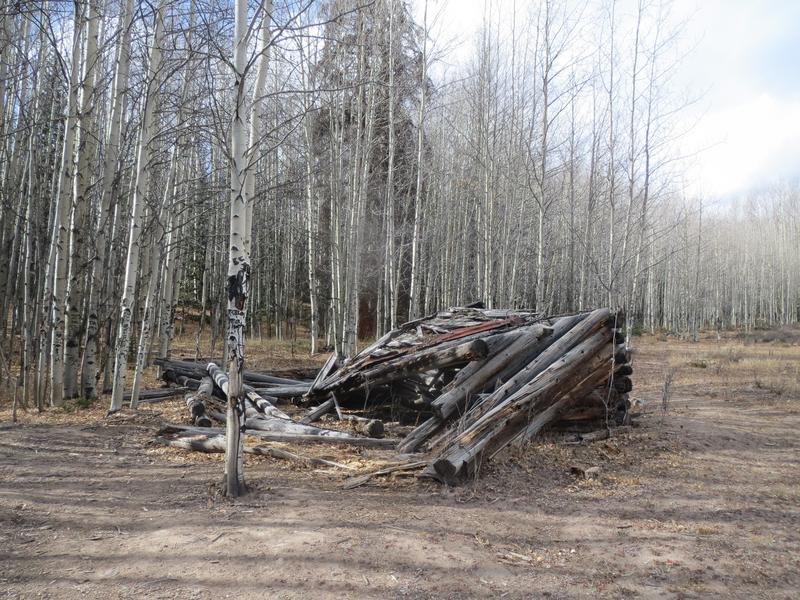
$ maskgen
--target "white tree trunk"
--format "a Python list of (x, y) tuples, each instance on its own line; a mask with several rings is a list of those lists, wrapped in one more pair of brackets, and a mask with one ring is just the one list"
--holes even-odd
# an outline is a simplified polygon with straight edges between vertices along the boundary
[(262, 133), (261, 120), (261, 113), (263, 109), (263, 99), (269, 60), (269, 50), (271, 42), (270, 24), (272, 15), (272, 0), (264, 0), (262, 7), (263, 12), (259, 51), (260, 59), (253, 90), (250, 114), (250, 124), (249, 143), (246, 151), (247, 171), (245, 177), (246, 220), (245, 229), (245, 251), (250, 257), (252, 242), (252, 223), (255, 194), (256, 174), (255, 165), (258, 159), (258, 147)]
[[(192, 73), (191, 64), (192, 56), (187, 56), (187, 65), (183, 75), (183, 81), (178, 111), (176, 128), (179, 133), (172, 149), (161, 211), (160, 224), (166, 217), (168, 233), (163, 250), (163, 277), (160, 282), (159, 309), (159, 357), (168, 359), (173, 335), (173, 324), (177, 297), (176, 278), (178, 257), (175, 246), (179, 240), (183, 228), (177, 225), (175, 216), (182, 214), (183, 203), (177, 204), (179, 182), (178, 171), (185, 138), (184, 133), (186, 108)], [(189, 25), (186, 36), (186, 45), (190, 48), (195, 20), (195, 4), (193, 0), (190, 5)], [(139, 395), (137, 384), (131, 396), (132, 406), (135, 395)], [(138, 360), (136, 377), (140, 378)]]
[(416, 181), (414, 207), (414, 217), (412, 237), (411, 268), (409, 300), (409, 321), (420, 316), (420, 240), (420, 232), (422, 216), (422, 194), (424, 134), (424, 123), (426, 104), (427, 70), (427, 19), (428, 1), (424, 0), (423, 25), (422, 29), (423, 41), (423, 47), (421, 59), (422, 64), (420, 101), (418, 117), (416, 171)]
[(245, 85), (247, 51), (246, 42), (247, 20), (247, 0), (235, 0), (234, 64), (235, 74), (234, 92), (236, 100), (231, 133), (231, 210), (228, 279), (227, 286), (228, 308), (228, 327), (227, 346), (229, 379), (226, 432), (225, 479), (226, 494), (230, 497), (237, 497), (245, 491), (243, 468), (243, 442), (241, 432), (244, 410), (243, 370), (244, 366), (244, 338), (247, 300), (250, 286), (250, 270), (249, 257), (245, 243), (247, 237), (246, 158)]
[(156, 295), (161, 273), (162, 259), (163, 255), (161, 249), (163, 234), (163, 227), (158, 224), (163, 217), (163, 209), (155, 225), (156, 231), (150, 247), (150, 272), (146, 292), (137, 353), (130, 399), (130, 407), (135, 408), (138, 403), (142, 376), (147, 363), (147, 358), (150, 345), (154, 315)]
[(90, 284), (85, 347), (82, 368), (81, 385), (83, 397), (92, 398), (97, 396), (98, 360), (97, 353), (99, 333), (100, 311), (102, 305), (104, 315), (107, 311), (105, 298), (101, 298), (105, 274), (103, 268), (105, 264), (113, 213), (112, 196), (120, 146), (122, 125), (124, 119), (123, 108), (128, 85), (129, 74), (131, 27), (133, 16), (133, 0), (125, 0), (120, 20), (122, 28), (117, 51), (116, 69), (112, 95), (113, 101), (110, 118), (109, 130), (105, 150), (101, 197), (97, 224), (93, 241), (94, 251), (90, 268)]
[[(71, 59), (72, 61), (62, 157), (48, 262), (48, 273), (44, 296), (44, 304), (52, 306), (51, 371), (50, 385), (51, 395), (51, 405), (58, 406), (63, 402), (64, 389), (63, 384), (64, 371), (63, 358), (64, 322), (64, 304), (66, 288), (67, 264), (67, 236), (72, 194), (72, 181), (74, 177), (74, 146), (78, 121), (78, 94), (80, 86), (81, 46), (83, 18), (81, 3), (75, 3), (75, 24)], [(44, 352), (40, 345), (40, 353)]]
[(132, 313), (136, 290), (141, 240), (142, 218), (145, 201), (149, 189), (150, 171), (150, 159), (152, 152), (152, 141), (155, 132), (154, 123), (154, 115), (158, 89), (157, 77), (160, 67), (164, 28), (163, 18), (164, 0), (160, 0), (155, 13), (155, 22), (153, 44), (150, 49), (144, 112), (137, 156), (135, 184), (131, 210), (132, 214), (130, 228), (123, 294), (121, 305), (119, 329), (116, 342), (115, 360), (110, 411), (116, 411), (121, 409), (125, 384), (131, 332)]
[(71, 398), (79, 395), (78, 378), (84, 330), (83, 325), (83, 313), (86, 281), (87, 243), (86, 238), (89, 208), (88, 190), (91, 183), (93, 166), (97, 147), (96, 119), (95, 115), (94, 84), (98, 59), (98, 34), (101, 17), (98, 11), (97, 0), (86, 0), (87, 37), (83, 61), (84, 67), (79, 127), (78, 164), (74, 180), (74, 202), (71, 229), (71, 241), (65, 324), (66, 340), (64, 359), (64, 397)]
[(319, 211), (312, 165), (314, 158), (312, 135), (312, 119), (314, 104), (314, 100), (311, 93), (314, 88), (302, 43), (299, 47), (301, 54), (301, 71), (304, 90), (304, 102), (303, 131), (306, 155), (305, 163), (306, 167), (306, 230), (307, 270), (309, 291), (310, 313), (310, 352), (314, 355), (317, 351), (317, 343), (319, 335), (317, 286), (318, 282), (316, 266), (318, 261), (317, 252), (318, 218)]

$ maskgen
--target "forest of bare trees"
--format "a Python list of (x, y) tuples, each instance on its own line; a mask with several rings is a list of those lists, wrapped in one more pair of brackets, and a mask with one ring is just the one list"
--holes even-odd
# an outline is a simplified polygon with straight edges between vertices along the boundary
[[(329, 346), (344, 355), (402, 322), (447, 306), (482, 301), (489, 307), (529, 308), (550, 315), (602, 306), (625, 308), (631, 328), (692, 334), (702, 328), (754, 327), (798, 322), (800, 298), (800, 186), (783, 182), (726, 201), (689, 196), (683, 176), (681, 109), (692, 100), (673, 85), (673, 72), (682, 55), (680, 27), (661, 0), (541, 1), (503, 8), (486, 1), (481, 31), (458, 51), (433, 33), (441, 23), (440, 2), (395, 0), (41, 0), (0, 2), (0, 345), (3, 376), (16, 372), (22, 404), (41, 406), (112, 390), (111, 409), (119, 408), (131, 387), (136, 401), (142, 370), (152, 356), (168, 357), (178, 314), (198, 321), (197, 356), (228, 357), (230, 374), (241, 369), (245, 337), (310, 336), (312, 353)], [(243, 383), (231, 375), (232, 398)]]

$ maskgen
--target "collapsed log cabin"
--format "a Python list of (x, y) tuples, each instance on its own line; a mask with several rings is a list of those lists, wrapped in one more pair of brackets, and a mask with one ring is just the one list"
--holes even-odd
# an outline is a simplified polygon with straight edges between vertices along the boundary
[[(622, 343), (623, 316), (608, 309), (548, 317), (525, 311), (454, 308), (406, 324), (388, 333), (347, 361), (332, 355), (314, 379), (296, 379), (248, 371), (244, 372), (246, 432), (268, 441), (351, 444), (376, 448), (392, 447), (408, 460), (425, 466), (423, 474), (454, 486), (479, 475), (482, 464), (511, 444), (526, 444), (546, 429), (587, 430), (625, 423), (628, 418), (628, 393), (632, 390), (630, 356)], [(223, 422), (228, 377), (216, 364), (189, 361), (159, 360), (165, 382), (190, 390), (186, 400), (193, 428), (174, 425), (162, 432), (161, 440), (182, 447), (212, 452), (222, 448), (222, 430), (209, 428), (214, 421)], [(411, 431), (398, 439), (383, 439), (385, 419), (413, 424)], [(352, 426), (350, 433), (311, 425), (329, 413)], [(309, 409), (298, 421), (275, 407), (282, 402)], [(190, 444), (185, 437), (195, 436)]]

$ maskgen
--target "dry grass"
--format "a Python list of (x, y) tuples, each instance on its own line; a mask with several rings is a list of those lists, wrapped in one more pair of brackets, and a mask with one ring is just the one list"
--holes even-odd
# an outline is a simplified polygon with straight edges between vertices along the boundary
[[(245, 355), (248, 369), (271, 372), (275, 371), (321, 367), (328, 356), (328, 352), (319, 352), (314, 355), (310, 355), (310, 341), (301, 329), (296, 339), (255, 338), (246, 340)], [(194, 359), (197, 354), (197, 342), (194, 324), (188, 324), (183, 333), (174, 340), (172, 348), (172, 358)], [(207, 330), (201, 337), (199, 344), (201, 357), (205, 358), (209, 357), (217, 361), (222, 359), (222, 341), (218, 340), (211, 353), (211, 335)]]
[(634, 370), (635, 387), (633, 396), (643, 400), (651, 410), (659, 403), (665, 379), (670, 371), (674, 371), (673, 388), (678, 396), (704, 395), (728, 401), (757, 400), (766, 404), (788, 402), (800, 406), (800, 346), (780, 342), (754, 343), (735, 334), (717, 340), (715, 334), (706, 334), (697, 342), (645, 335), (635, 339)]

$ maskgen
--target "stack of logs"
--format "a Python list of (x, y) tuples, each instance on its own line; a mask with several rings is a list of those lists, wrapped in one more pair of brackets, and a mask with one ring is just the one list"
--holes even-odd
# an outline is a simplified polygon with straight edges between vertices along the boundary
[[(277, 441), (352, 443), (375, 447), (391, 445), (414, 462), (428, 465), (423, 473), (453, 486), (477, 476), (482, 464), (509, 445), (525, 444), (547, 427), (563, 429), (593, 429), (626, 422), (632, 369), (621, 339), (622, 315), (606, 309), (556, 317), (541, 317), (529, 312), (472, 308), (455, 308), (406, 324), (390, 332), (351, 359), (340, 363), (334, 354), (312, 380), (284, 378), (245, 371), (247, 431), (263, 439)], [(187, 399), (194, 424), (206, 428), (203, 443), (220, 447), (223, 429), (208, 429), (213, 420), (224, 420), (224, 412), (214, 407), (214, 397), (224, 401), (228, 380), (218, 366), (185, 361), (160, 361), (164, 380), (192, 391)], [(409, 433), (397, 441), (382, 439), (384, 421), (373, 417), (388, 414), (416, 424)], [(330, 411), (347, 420), (365, 437), (310, 425)], [(274, 405), (288, 400), (311, 409), (297, 422)], [(195, 428), (183, 428), (186, 433), (198, 433)]]

